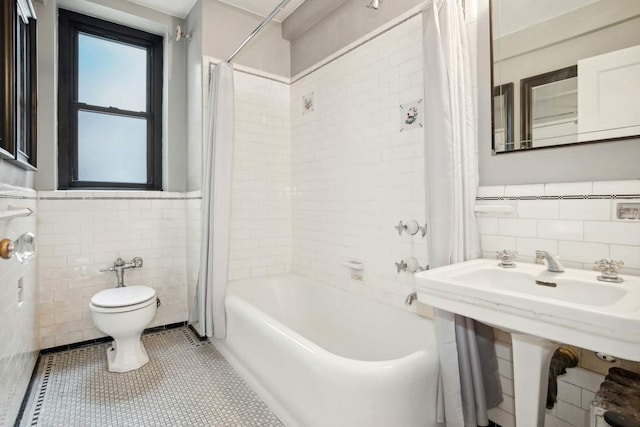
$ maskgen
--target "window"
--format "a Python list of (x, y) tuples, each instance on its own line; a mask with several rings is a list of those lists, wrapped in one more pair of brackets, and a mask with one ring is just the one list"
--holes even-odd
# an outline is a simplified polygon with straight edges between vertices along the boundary
[(119, 188), (161, 190), (162, 136), (162, 37), (64, 10), (59, 10), (59, 72), (58, 119), (59, 134), (58, 143), (59, 189), (81, 188)]
[(30, 0), (12, 0), (3, 2), (0, 8), (0, 29), (2, 44), (2, 66), (0, 70), (0, 92), (2, 99), (0, 106), (0, 156), (11, 160), (24, 169), (35, 170), (36, 162), (36, 109), (37, 91), (36, 18), (33, 6)]

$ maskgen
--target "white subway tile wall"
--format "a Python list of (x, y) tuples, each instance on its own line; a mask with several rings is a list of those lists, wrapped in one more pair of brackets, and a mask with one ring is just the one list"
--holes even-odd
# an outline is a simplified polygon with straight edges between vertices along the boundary
[[(229, 269), (229, 280), (291, 272), (292, 245), (291, 212), (291, 134), (290, 111), (290, 86), (286, 83), (236, 69), (234, 73), (235, 105), (235, 135), (233, 161)], [(204, 57), (203, 93), (204, 117), (208, 118), (208, 92), (209, 88), (208, 63), (214, 58)], [(207, 135), (207, 118), (203, 124), (205, 137)]]
[[(621, 221), (616, 218), (616, 205), (626, 199), (609, 197), (638, 195), (627, 191), (640, 189), (639, 181), (627, 181), (550, 184), (544, 185), (544, 197), (533, 199), (478, 201), (495, 205), (517, 206), (515, 212), (506, 215), (498, 213), (477, 213), (485, 257), (493, 258), (497, 249), (515, 249), (519, 252), (521, 262), (532, 262), (535, 249), (549, 250), (558, 255), (565, 264), (579, 268), (592, 269), (595, 261), (602, 258), (615, 258), (625, 261), (624, 274), (640, 275), (640, 220)], [(529, 186), (480, 187), (479, 197), (495, 198), (510, 197), (540, 197), (540, 189)], [(530, 188), (534, 194), (526, 194), (520, 190), (514, 191), (511, 187)], [(609, 196), (606, 198), (564, 198), (567, 196)], [(594, 189), (607, 191), (606, 193), (593, 191)]]
[(235, 94), (235, 141), (233, 165), (229, 273), (230, 280), (291, 272), (292, 245), (291, 212), (291, 166), (290, 85), (236, 70), (234, 74)]
[[(37, 259), (23, 265), (14, 257), (8, 260), (0, 259), (0, 317), (3, 323), (0, 332), (0, 426), (13, 425), (29, 382), (39, 349), (38, 343), (37, 294)], [(36, 209), (36, 191), (0, 184), (0, 212), (5, 212), (10, 204), (15, 206)], [(29, 216), (7, 220), (0, 220), (0, 239), (8, 238), (14, 240), (26, 232), (36, 233), (36, 213)]]
[[(491, 213), (477, 213), (485, 258), (495, 258), (495, 251), (502, 249), (516, 249), (519, 254), (517, 262), (533, 262), (536, 249), (546, 250), (559, 256), (564, 265), (574, 268), (592, 269), (595, 261), (602, 258), (612, 258), (625, 261), (624, 274), (640, 275), (640, 221), (629, 220), (621, 222), (615, 218), (616, 204), (625, 201), (621, 198), (565, 199), (564, 196), (607, 196), (638, 195), (640, 191), (640, 181), (614, 181), (606, 182), (551, 184), (541, 186), (504, 186), (480, 187), (478, 196), (497, 200), (478, 200), (480, 204), (515, 206), (515, 211), (507, 214)], [(563, 427), (589, 425), (588, 412), (589, 406), (609, 367), (618, 366), (640, 373), (640, 364), (623, 360), (610, 364), (600, 361), (593, 352), (576, 348), (580, 355), (580, 367), (568, 370), (567, 375), (560, 377), (558, 385), (558, 402), (552, 410), (546, 410), (545, 425)], [(496, 347), (505, 403), (490, 411), (491, 419), (504, 427), (511, 427), (515, 425), (514, 413), (512, 404), (514, 397), (510, 336), (499, 330)], [(503, 197), (526, 197), (526, 200), (502, 200)], [(539, 196), (552, 197), (528, 200)]]
[(98, 271), (111, 266), (119, 256), (128, 261), (137, 255), (144, 260), (143, 268), (125, 271), (126, 285), (146, 285), (154, 288), (162, 303), (151, 326), (163, 325), (187, 320), (186, 259), (186, 203), (183, 193), (159, 192), (54, 192), (40, 191), (38, 197), (40, 348), (49, 348), (105, 336), (94, 327), (89, 306), (90, 298), (99, 291), (117, 285), (115, 273)]
[[(293, 270), (308, 277), (401, 307), (404, 299), (413, 287), (413, 277), (404, 273), (398, 274), (394, 263), (414, 255), (422, 265), (426, 265), (426, 241), (419, 236), (399, 235), (394, 226), (401, 220), (415, 219), (423, 225), (425, 221), (424, 157), (422, 129), (401, 132), (400, 105), (423, 98), (421, 17), (417, 16), (383, 34), (294, 83), (291, 92), (293, 208)], [(364, 262), (364, 281), (352, 280), (348, 269), (341, 264), (349, 259)], [(313, 110), (305, 111), (303, 97), (313, 94)]]

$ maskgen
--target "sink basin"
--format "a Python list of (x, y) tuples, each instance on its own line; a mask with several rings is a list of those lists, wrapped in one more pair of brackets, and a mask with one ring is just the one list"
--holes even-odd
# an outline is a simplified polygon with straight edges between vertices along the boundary
[(498, 266), (497, 260), (478, 259), (422, 272), (416, 275), (419, 301), (445, 310), (465, 315), (506, 330), (525, 333), (597, 351), (601, 351), (632, 360), (640, 360), (640, 277), (624, 276), (624, 283), (607, 283), (596, 280), (599, 273), (594, 271), (569, 269), (562, 273), (549, 273), (543, 265), (520, 263), (514, 268), (507, 269)]
[(485, 265), (478, 269), (467, 270), (449, 275), (450, 279), (459, 282), (473, 282), (476, 287), (480, 287), (497, 292), (516, 294), (520, 293), (533, 297), (553, 300), (557, 303), (566, 303), (590, 306), (607, 306), (619, 301), (628, 294), (628, 287), (616, 284), (612, 285), (594, 280), (596, 274), (588, 273), (590, 277), (580, 277), (574, 274), (540, 272), (538, 267), (531, 269), (528, 265), (519, 270), (506, 270), (491, 263), (494, 265)]
[(567, 269), (562, 273), (548, 272), (543, 265), (520, 263), (514, 268), (500, 268), (496, 260), (478, 259), (422, 272), (416, 274), (417, 295), (419, 301), (439, 309), (469, 317), (510, 332), (512, 337), (516, 420), (518, 427), (543, 427), (544, 423), (547, 378), (551, 356), (561, 342), (631, 360), (640, 361), (640, 277), (624, 276), (624, 283), (605, 283), (597, 280), (598, 273), (594, 271)]

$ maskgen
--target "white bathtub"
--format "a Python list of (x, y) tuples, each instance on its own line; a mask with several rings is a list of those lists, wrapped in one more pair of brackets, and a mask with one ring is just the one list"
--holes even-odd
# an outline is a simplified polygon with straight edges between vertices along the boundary
[(388, 427), (436, 426), (435, 414), (438, 360), (435, 336), (432, 322), (416, 315), (359, 297), (329, 286), (315, 283), (294, 274), (230, 282), (226, 299), (227, 321), (227, 339), (214, 341), (218, 348), (287, 426)]

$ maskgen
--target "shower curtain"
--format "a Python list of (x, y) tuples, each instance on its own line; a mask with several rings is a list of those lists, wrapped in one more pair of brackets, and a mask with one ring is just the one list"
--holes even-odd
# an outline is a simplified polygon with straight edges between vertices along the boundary
[[(428, 253), (431, 268), (481, 257), (481, 251), (474, 210), (478, 181), (477, 134), (474, 87), (474, 66), (471, 62), (462, 7), (456, 0), (434, 0), (427, 3), (423, 13), (423, 30), (425, 101), (426, 202), (430, 234), (428, 240)], [(438, 421), (443, 422), (444, 416), (448, 427), (488, 425), (487, 409), (500, 403), (502, 396), (493, 341), (492, 329), (470, 319), (440, 310), (435, 311), (435, 321), (441, 368)]]
[(232, 162), (234, 138), (234, 99), (233, 66), (223, 62), (216, 65), (210, 64), (209, 111), (208, 131), (203, 149), (202, 224), (202, 239), (200, 257), (200, 264), (196, 289), (193, 320), (197, 323), (197, 328), (201, 335), (219, 338), (226, 338), (226, 319), (224, 302), (228, 275), (229, 241), (231, 195)]

